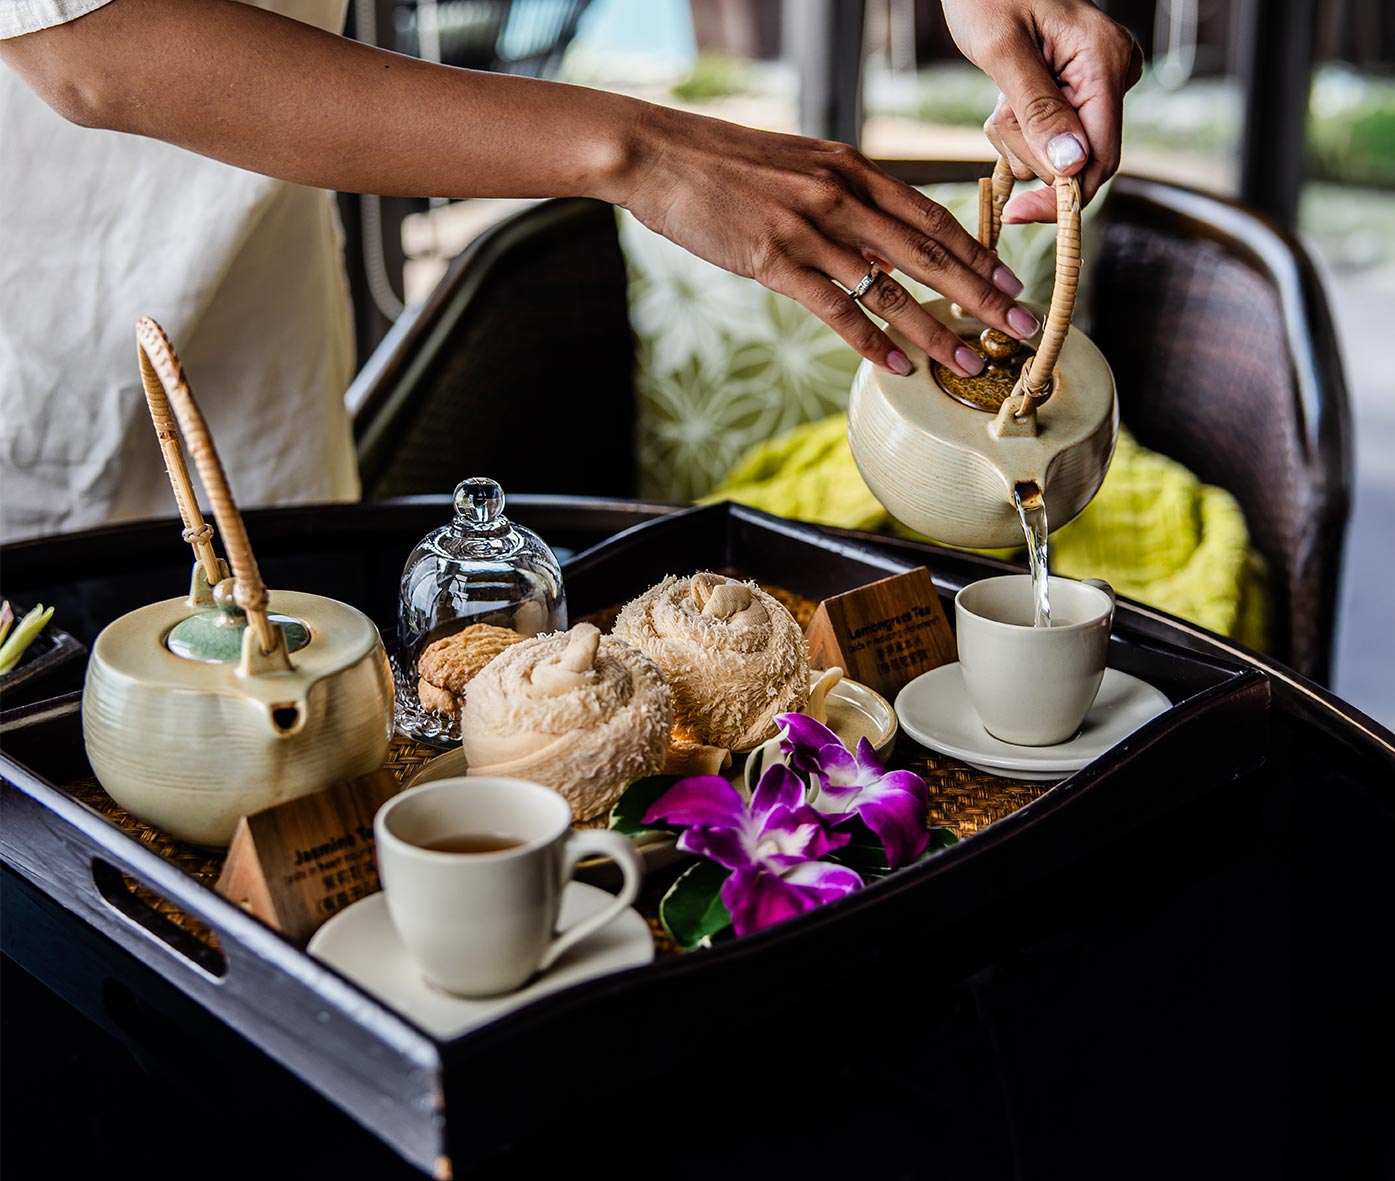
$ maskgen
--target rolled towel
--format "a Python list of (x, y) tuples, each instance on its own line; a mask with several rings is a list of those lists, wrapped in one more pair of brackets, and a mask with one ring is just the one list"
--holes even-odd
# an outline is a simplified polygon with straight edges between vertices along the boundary
[(499, 775), (526, 779), (553, 787), (570, 802), (576, 822), (584, 822), (605, 814), (629, 782), (661, 770), (667, 753), (673, 717), (670, 691), (656, 663), (620, 639), (603, 636), (593, 624), (579, 623), (568, 632), (537, 637), (512, 646), (497, 656), (470, 682), (461, 717), (462, 745), (470, 775)]
[(775, 719), (780, 713), (802, 711), (810, 698), (809, 652), (802, 631), (786, 607), (758, 586), (706, 572), (686, 578), (668, 577), (622, 608), (612, 633), (654, 659), (673, 690), (675, 738), (740, 752), (750, 750), (777, 733)]

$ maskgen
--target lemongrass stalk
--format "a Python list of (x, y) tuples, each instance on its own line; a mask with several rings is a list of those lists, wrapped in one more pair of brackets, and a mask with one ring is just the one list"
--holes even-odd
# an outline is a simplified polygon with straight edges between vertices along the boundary
[(13, 669), (29, 646), (47, 624), (54, 611), (54, 607), (44, 608), (41, 603), (27, 613), (0, 647), (0, 676), (5, 675)]

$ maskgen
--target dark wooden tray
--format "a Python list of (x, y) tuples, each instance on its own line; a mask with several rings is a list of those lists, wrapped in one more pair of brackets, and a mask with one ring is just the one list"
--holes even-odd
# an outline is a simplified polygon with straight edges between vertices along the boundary
[[(612, 1119), (617, 1095), (690, 1056), (736, 1055), (768, 1013), (751, 998), (799, 992), (815, 980), (830, 995), (853, 992), (897, 962), (916, 963), (944, 931), (969, 927), (985, 899), (1055, 875), (1126, 832), (1190, 804), (1263, 761), (1270, 685), (1258, 671), (1181, 649), (1140, 630), (1129, 606), (1122, 606), (1109, 662), (1160, 687), (1175, 706), (1109, 754), (933, 858), (830, 905), (756, 936), (580, 985), (442, 1044), (59, 789), (86, 774), (76, 694), (8, 714), (0, 728), (4, 815), (0, 852), (6, 864), (317, 1090), (424, 1172), (461, 1172), (542, 1121), (602, 1127)], [(921, 558), (892, 555), (864, 543), (726, 505), (657, 517), (578, 554), (565, 568), (569, 601), (577, 617), (625, 599), (665, 574), (728, 566), (816, 599), (913, 567)], [(991, 571), (992, 564), (946, 557), (952, 578), (931, 567), (946, 601), (963, 579)], [(360, 540), (354, 585), (395, 581), (393, 547), (385, 541), (375, 580)], [(214, 932), (213, 944), (192, 937), (147, 901), (152, 895)], [(377, 507), (381, 536), (415, 538), (417, 517), (388, 524)], [(570, 1065), (583, 1073), (585, 1086), (539, 1088), (539, 1078), (555, 1079)], [(942, 947), (924, 975), (957, 969)], [(170, 593), (146, 587), (146, 599)]]

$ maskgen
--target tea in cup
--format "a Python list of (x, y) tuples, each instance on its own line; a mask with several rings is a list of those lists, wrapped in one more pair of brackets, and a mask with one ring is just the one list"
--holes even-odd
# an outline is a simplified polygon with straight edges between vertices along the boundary
[(1080, 581), (1050, 577), (1051, 626), (1034, 627), (1035, 606), (1032, 575), (990, 577), (964, 586), (954, 598), (959, 660), (969, 699), (987, 731), (1004, 742), (1025, 746), (1047, 746), (1067, 741), (1077, 732), (1093, 704), (1103, 678), (1114, 609), (1114, 592), (1101, 580)]
[[(431, 983), (453, 994), (472, 997), (512, 992), (552, 965), (562, 953), (624, 912), (634, 901), (643, 879), (643, 865), (628, 837), (605, 830), (572, 830), (570, 805), (554, 790), (528, 781), (480, 776), (444, 779), (407, 790), (381, 806), (374, 821), (379, 869), (391, 921), (406, 948)], [(556, 930), (562, 895), (580, 860), (599, 855), (615, 860), (624, 880), (618, 897), (604, 909), (561, 932)]]

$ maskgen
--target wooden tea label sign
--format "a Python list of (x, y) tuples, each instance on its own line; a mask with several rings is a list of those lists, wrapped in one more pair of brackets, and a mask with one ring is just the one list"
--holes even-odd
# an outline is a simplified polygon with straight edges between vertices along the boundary
[(890, 700), (914, 677), (957, 659), (955, 640), (928, 569), (922, 567), (823, 600), (806, 630), (812, 668), (840, 666), (848, 678), (861, 682)]
[(216, 890), (260, 918), (302, 948), (323, 922), (354, 902), (380, 890), (372, 820), (379, 806), (401, 789), (393, 774), (382, 769), (371, 774), (336, 783), (325, 789), (246, 816), (239, 821)]

